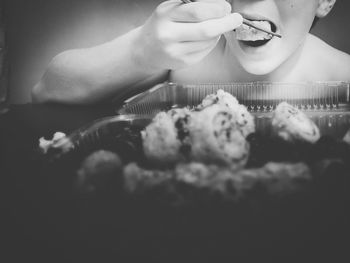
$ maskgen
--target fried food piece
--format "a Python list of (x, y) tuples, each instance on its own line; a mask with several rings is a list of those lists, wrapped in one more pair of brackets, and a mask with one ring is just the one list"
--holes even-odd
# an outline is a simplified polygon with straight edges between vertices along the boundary
[(101, 190), (105, 189), (107, 185), (113, 183), (113, 179), (119, 176), (122, 170), (122, 162), (119, 156), (115, 153), (108, 151), (100, 150), (93, 153), (86, 157), (77, 173), (76, 186), (81, 193), (91, 193), (97, 190)]
[[(228, 168), (214, 165), (208, 165), (196, 162), (177, 164), (175, 169), (167, 170), (150, 170), (144, 169), (133, 163), (125, 167), (124, 174), (125, 190), (130, 194), (141, 193), (147, 195), (156, 190), (156, 192), (167, 196), (167, 200), (171, 200), (177, 204), (200, 202), (204, 200), (219, 200), (233, 202), (235, 203), (249, 199), (256, 200), (260, 200), (262, 196), (283, 196), (295, 193), (301, 190), (308, 186), (312, 179), (309, 167), (303, 163), (276, 163), (272, 162), (268, 163), (263, 167), (254, 169), (246, 169), (238, 171), (234, 171)], [(163, 200), (164, 196), (158, 196), (159, 200)]]
[(173, 174), (171, 170), (149, 170), (141, 168), (137, 163), (131, 163), (124, 167), (123, 173), (124, 179), (124, 188), (127, 192), (135, 194), (136, 193), (144, 193), (152, 190), (158, 187), (165, 187), (173, 179)]
[(287, 141), (303, 141), (311, 143), (317, 142), (320, 138), (320, 133), (319, 129), (313, 121), (306, 116), (303, 112), (296, 108), (286, 102), (281, 102), (276, 108), (273, 115), (272, 122), (273, 132), (278, 136), (282, 138)]
[(46, 154), (52, 146), (65, 138), (66, 138), (66, 134), (61, 132), (56, 132), (53, 136), (52, 140), (46, 140), (45, 138), (41, 137), (39, 140), (39, 147), (40, 151), (44, 154)]
[(237, 115), (228, 108), (220, 105), (212, 105), (199, 112), (195, 112), (190, 125), (190, 139), (192, 148), (191, 155), (191, 160), (212, 163), (219, 163), (231, 166), (233, 168), (238, 169), (244, 166), (247, 162), (249, 151), (249, 145), (241, 131), (239, 126), (236, 121)]
[(241, 104), (240, 104), (234, 109), (235, 113), (236, 111), (237, 117), (236, 121), (239, 126), (242, 133), (245, 138), (247, 138), (247, 136), (255, 132), (255, 123), (253, 115), (250, 114), (245, 106)]
[[(261, 31), (244, 24), (243, 24), (235, 30), (236, 34), (236, 38), (239, 40), (246, 41), (248, 41), (267, 40), (272, 39), (272, 35)], [(253, 24), (268, 31), (271, 31), (271, 24), (267, 21), (251, 21)]]
[(208, 95), (204, 98), (202, 102), (196, 109), (198, 110), (202, 110), (212, 105), (219, 105), (227, 107), (235, 113), (235, 119), (241, 130), (245, 138), (250, 134), (255, 132), (255, 126), (254, 117), (250, 114), (245, 106), (239, 103), (237, 99), (229, 93), (224, 91), (220, 89), (216, 93)]
[(180, 153), (180, 149), (182, 144), (181, 137), (179, 139), (179, 132), (176, 127), (176, 123), (180, 121), (186, 113), (178, 111), (171, 111), (167, 113), (163, 112), (156, 115), (151, 124), (147, 126), (145, 130), (141, 132), (142, 137), (143, 141), (143, 146), (144, 152), (148, 159), (152, 161), (167, 163), (172, 163), (184, 159)]
[(212, 94), (207, 95), (202, 101), (196, 108), (197, 110), (201, 110), (212, 105), (216, 104), (228, 107), (228, 108), (235, 109), (238, 104), (239, 106), (239, 103), (237, 99), (229, 93), (221, 89), (219, 89), (219, 90)]
[(168, 164), (173, 164), (180, 161), (188, 161), (192, 160), (225, 165), (229, 165), (237, 169), (243, 167), (247, 162), (249, 150), (249, 145), (245, 138), (251, 133), (255, 131), (254, 119), (244, 106), (239, 104), (236, 98), (220, 89), (217, 93), (207, 96), (197, 108), (193, 112), (186, 108), (180, 109), (174, 109), (167, 112), (158, 113), (152, 122), (142, 133), (144, 152), (147, 158), (153, 162)]
[(185, 159), (189, 157), (191, 151), (190, 132), (190, 124), (192, 120), (192, 112), (190, 112), (188, 108), (183, 108), (181, 109), (175, 109), (171, 110), (168, 112), (172, 117), (177, 133), (177, 138), (180, 142), (181, 144), (179, 150), (180, 154), (182, 155), (182, 159), (185, 158)]
[(297, 191), (303, 188), (312, 179), (310, 169), (306, 164), (302, 163), (291, 164), (287, 163), (279, 163), (269, 162), (264, 167), (253, 169), (244, 169), (236, 172), (226, 168), (222, 168), (214, 165), (209, 166), (201, 163), (193, 163), (182, 165), (181, 164), (176, 167), (176, 180), (192, 185), (199, 189), (208, 188), (211, 192), (220, 193), (225, 200), (237, 201), (248, 198), (250, 194), (257, 195), (253, 192), (259, 188), (269, 195), (276, 196), (286, 195)]

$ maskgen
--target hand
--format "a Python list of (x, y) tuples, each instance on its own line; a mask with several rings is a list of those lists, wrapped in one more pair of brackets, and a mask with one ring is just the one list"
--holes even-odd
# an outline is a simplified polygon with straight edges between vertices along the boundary
[(231, 5), (224, 0), (199, 0), (195, 2), (187, 4), (183, 4), (180, 0), (170, 0), (164, 2), (158, 6), (152, 15), (140, 29), (134, 48), (137, 60), (145, 67), (151, 68), (155, 70), (163, 69), (179, 69), (197, 63), (209, 54), (214, 48), (219, 40), (221, 35), (238, 27), (242, 24), (242, 16), (236, 13), (231, 13)]

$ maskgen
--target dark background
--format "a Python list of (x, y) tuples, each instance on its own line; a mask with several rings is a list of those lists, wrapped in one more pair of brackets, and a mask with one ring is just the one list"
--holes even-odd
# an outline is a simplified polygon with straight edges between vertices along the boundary
[[(39, 80), (51, 58), (57, 54), (67, 49), (88, 47), (96, 45), (112, 39), (140, 25), (145, 21), (152, 11), (163, 0), (40, 0), (5, 0), (5, 9), (7, 18), (8, 40), (11, 52), (10, 103), (25, 103), (30, 101), (30, 91), (33, 85)], [(348, 16), (350, 9), (350, 2), (346, 0), (339, 0), (331, 14), (319, 22), (313, 32), (333, 46), (350, 54), (350, 41), (347, 15)]]

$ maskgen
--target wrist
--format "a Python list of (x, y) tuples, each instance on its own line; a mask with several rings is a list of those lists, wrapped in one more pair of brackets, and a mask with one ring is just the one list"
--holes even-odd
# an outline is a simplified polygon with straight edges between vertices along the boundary
[(165, 69), (160, 67), (154, 63), (155, 59), (154, 54), (152, 56), (152, 46), (147, 43), (147, 39), (145, 39), (143, 30), (143, 26), (137, 28), (132, 32), (130, 50), (131, 54), (130, 57), (132, 63), (138, 71), (142, 72), (148, 75), (154, 75), (167, 69)]

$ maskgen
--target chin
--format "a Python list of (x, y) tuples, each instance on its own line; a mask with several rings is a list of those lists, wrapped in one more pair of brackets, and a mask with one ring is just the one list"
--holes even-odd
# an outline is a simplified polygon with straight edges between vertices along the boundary
[(280, 65), (277, 63), (273, 62), (270, 60), (268, 61), (240, 61), (240, 63), (244, 70), (250, 74), (255, 75), (259, 75), (259, 76), (263, 75), (267, 75), (271, 73), (276, 70), (276, 68)]

